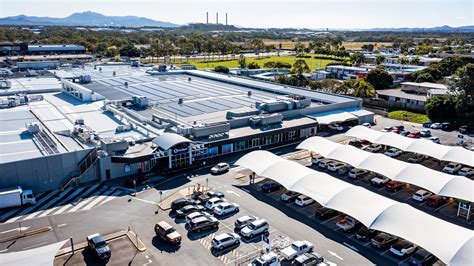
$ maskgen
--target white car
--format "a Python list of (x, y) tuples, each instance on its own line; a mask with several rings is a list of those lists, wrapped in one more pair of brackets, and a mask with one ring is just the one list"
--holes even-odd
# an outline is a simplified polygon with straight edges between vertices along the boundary
[(294, 200), (296, 198), (301, 195), (300, 193), (291, 191), (288, 191), (284, 193), (280, 196), (281, 201), (285, 202), (289, 202)]
[(368, 146), (365, 149), (365, 151), (373, 153), (375, 153), (379, 151), (383, 148), (381, 144), (372, 144)]
[(466, 167), (461, 168), (458, 172), (458, 175), (463, 176), (469, 177), (474, 175), (474, 169), (472, 168)]
[(316, 154), (312, 156), (311, 161), (313, 165), (318, 165), (321, 160), (325, 158), (324, 157), (318, 154)]
[(191, 221), (196, 218), (207, 216), (207, 217), (211, 217), (212, 215), (207, 212), (203, 212), (197, 211), (191, 213), (186, 216), (186, 223), (189, 224), (190, 222)]
[(460, 170), (462, 166), (461, 164), (450, 162), (452, 163), (448, 163), (442, 170), (444, 172), (448, 173), (453, 174)]
[(442, 127), (441, 123), (434, 123), (432, 124), (431, 124), (430, 128), (433, 129), (441, 129)]
[(428, 158), (427, 157), (427, 156), (421, 154), (415, 153), (414, 155), (409, 158), (408, 157), (408, 162), (413, 163), (419, 163)]
[(226, 202), (222, 202), (222, 203), (216, 205), (213, 209), (215, 214), (221, 216), (231, 213), (238, 212), (239, 210), (239, 205), (235, 203)]
[(327, 166), (331, 163), (336, 162), (333, 160), (327, 159), (323, 159), (319, 161), (318, 167), (323, 169), (327, 168)]
[(439, 137), (431, 137), (428, 139), (434, 143), (440, 144), (440, 140)]
[(385, 132), (391, 132), (393, 128), (391, 127), (393, 126), (389, 126), (385, 127), (380, 131)]
[(246, 226), (240, 231), (241, 235), (247, 238), (252, 238), (257, 235), (259, 234), (266, 233), (269, 231), (269, 226), (268, 222), (264, 219), (259, 219), (250, 223)]
[(222, 198), (219, 198), (215, 197), (217, 198), (212, 198), (207, 201), (205, 205), (205, 208), (209, 210), (213, 210), (217, 205), (221, 203), (226, 202), (226, 200)]
[(400, 257), (403, 257), (412, 253), (416, 250), (417, 247), (418, 246), (406, 240), (401, 240), (394, 244), (393, 244), (391, 248), (390, 247), (390, 252)]
[(394, 148), (391, 148), (385, 152), (384, 155), (391, 157), (396, 157), (401, 155), (402, 153), (402, 151), (398, 149)]
[(378, 176), (373, 178), (372, 178), (370, 182), (371, 182), (371, 184), (375, 186), (380, 186), (378, 187), (385, 185), (390, 182), (390, 179), (388, 177), (382, 176)]
[(246, 215), (237, 219), (234, 223), (235, 229), (240, 231), (243, 228), (252, 222), (259, 219), (258, 217), (250, 215)]
[(311, 252), (312, 251), (314, 246), (311, 242), (304, 240), (300, 241), (296, 241), (294, 242), (289, 246), (285, 248), (280, 251), (281, 255), (287, 260), (290, 261), (297, 257), (297, 256), (307, 252)]
[(329, 124), (328, 127), (333, 130), (339, 131), (343, 131), (344, 129), (341, 125), (337, 124)]
[(223, 233), (214, 237), (211, 242), (214, 249), (222, 250), (230, 246), (237, 246), (240, 242), (240, 237), (238, 234), (234, 233)]
[(340, 220), (335, 224), (344, 231), (347, 232), (353, 231), (359, 223), (356, 219), (350, 216), (346, 216), (341, 220)]
[(431, 192), (424, 190), (418, 190), (413, 194), (412, 199), (419, 202), (423, 202), (424, 201), (428, 198), (433, 195)]
[(226, 172), (230, 170), (230, 168), (229, 164), (225, 163), (218, 163), (216, 166), (212, 167), (210, 171), (211, 171), (212, 174), (221, 174)]
[(349, 172), (349, 177), (354, 178), (352, 179), (356, 179), (363, 176), (367, 175), (369, 172), (366, 170), (358, 168), (354, 168), (350, 171)]
[(267, 254), (265, 254), (253, 260), (248, 266), (280, 266), (280, 263), (278, 255), (275, 253), (271, 252)]
[(338, 171), (338, 170), (343, 168), (348, 167), (348, 165), (344, 163), (340, 162), (335, 162), (328, 164), (327, 169), (332, 172), (334, 172)]
[(372, 124), (371, 126), (371, 123), (364, 123), (361, 125), (369, 128), (371, 128)]
[(295, 204), (302, 207), (305, 206), (306, 206), (314, 202), (314, 200), (308, 196), (304, 195), (300, 195), (295, 201)]

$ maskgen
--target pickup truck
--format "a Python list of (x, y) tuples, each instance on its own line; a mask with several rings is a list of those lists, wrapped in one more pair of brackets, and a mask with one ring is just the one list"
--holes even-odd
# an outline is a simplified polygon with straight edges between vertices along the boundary
[(286, 260), (290, 261), (297, 257), (297, 256), (302, 254), (304, 253), (311, 252), (313, 249), (314, 245), (308, 241), (304, 240), (300, 241), (301, 240), (293, 242), (290, 246), (289, 246), (281, 250), (281, 254)]
[(344, 231), (347, 232), (349, 232), (353, 230), (358, 226), (359, 222), (355, 219), (353, 217), (347, 216), (343, 218), (345, 219), (340, 220), (335, 224)]

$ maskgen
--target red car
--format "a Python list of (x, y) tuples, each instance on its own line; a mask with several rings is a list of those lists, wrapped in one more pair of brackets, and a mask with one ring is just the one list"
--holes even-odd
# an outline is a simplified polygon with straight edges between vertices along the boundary
[(388, 182), (385, 188), (389, 191), (394, 192), (401, 190), (405, 187), (405, 184), (401, 182), (395, 181), (392, 181)]
[(426, 202), (427, 205), (433, 207), (433, 208), (437, 208), (447, 203), (447, 199), (444, 197), (438, 195), (434, 195), (430, 197), (429, 197)]
[(407, 135), (407, 137), (412, 138), (419, 138), (421, 137), (421, 133), (418, 131), (414, 131), (410, 133)]

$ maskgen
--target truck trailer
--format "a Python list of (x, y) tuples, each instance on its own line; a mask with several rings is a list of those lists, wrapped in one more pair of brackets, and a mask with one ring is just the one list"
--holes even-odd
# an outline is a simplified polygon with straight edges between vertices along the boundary
[(32, 190), (24, 190), (20, 187), (15, 187), (17, 188), (9, 188), (0, 190), (0, 209), (5, 208), (16, 207), (26, 205), (32, 205), (36, 204), (36, 200), (33, 194)]

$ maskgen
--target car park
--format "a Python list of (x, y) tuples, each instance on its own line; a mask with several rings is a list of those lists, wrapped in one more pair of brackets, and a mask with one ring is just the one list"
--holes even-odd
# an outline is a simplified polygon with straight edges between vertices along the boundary
[(218, 228), (219, 222), (215, 217), (211, 217), (203, 216), (198, 218), (191, 220), (189, 224), (188, 223), (189, 229), (189, 230), (193, 232), (198, 232), (211, 228)]
[(319, 161), (318, 166), (319, 168), (326, 169), (328, 165), (336, 161), (329, 159), (323, 159)]
[(107, 243), (99, 233), (95, 233), (95, 234), (90, 235), (86, 238), (88, 246), (94, 252), (95, 256), (101, 260), (106, 261), (110, 260), (111, 254), (111, 250)]
[(412, 199), (419, 202), (422, 202), (429, 198), (429, 197), (433, 195), (431, 192), (424, 190), (418, 190), (413, 194)]
[(205, 208), (209, 210), (213, 210), (217, 205), (226, 201), (225, 199), (221, 198), (212, 198), (206, 202), (205, 207)]
[(431, 124), (430, 128), (433, 129), (441, 129), (442, 125), (441, 127), (441, 123), (435, 123)]
[(229, 164), (225, 163), (221, 162), (223, 163), (218, 163), (218, 164), (211, 168), (211, 170), (210, 170), (212, 174), (216, 174), (215, 175), (224, 173), (230, 170), (230, 168)]
[(203, 206), (199, 205), (187, 205), (176, 211), (176, 217), (181, 218), (183, 218), (189, 214), (193, 212), (200, 211), (204, 211), (205, 209)]
[(425, 122), (421, 125), (425, 128), (430, 128), (432, 124), (431, 122)]
[(380, 187), (385, 185), (389, 183), (390, 181), (390, 179), (389, 178), (384, 176), (378, 175), (370, 180), (371, 185)]
[(405, 183), (400, 182), (396, 181), (391, 181), (387, 183), (386, 187), (385, 187), (387, 191), (395, 192), (403, 189), (404, 187), (405, 189)]
[(385, 132), (390, 132), (394, 129), (393, 128), (392, 126), (389, 126), (385, 127), (380, 131)]
[(444, 166), (445, 167), (441, 170), (446, 173), (454, 174), (459, 171), (462, 167), (462, 165), (457, 163), (451, 162)]
[(431, 137), (431, 135), (432, 135), (430, 130), (424, 130), (420, 131), (420, 136), (423, 137), (428, 138), (426, 137)]
[(327, 167), (328, 171), (334, 172), (338, 172), (341, 169), (349, 167), (348, 164), (340, 162), (334, 162), (329, 164), (328, 165)]
[(303, 195), (298, 196), (295, 201), (295, 204), (301, 207), (303, 207), (313, 203), (314, 201), (314, 199), (310, 198), (311, 197), (301, 194)]
[(316, 209), (315, 213), (315, 217), (319, 219), (324, 220), (331, 218), (337, 215), (338, 213), (336, 210), (324, 207), (320, 207)]
[(313, 165), (318, 165), (320, 161), (320, 160), (324, 159), (324, 157), (318, 154), (313, 154), (311, 157), (311, 161)]
[(375, 153), (379, 151), (383, 148), (381, 144), (373, 144), (369, 145), (369, 146), (365, 148), (365, 151), (373, 153)]
[(253, 260), (249, 265), (250, 266), (280, 266), (279, 256), (275, 253), (273, 252), (271, 252), (267, 254), (264, 254), (261, 256)]
[(439, 137), (431, 137), (428, 139), (434, 143), (440, 144), (440, 140)]
[(406, 240), (401, 240), (396, 243), (392, 245), (390, 249), (389, 249), (391, 253), (396, 255), (400, 257), (403, 257), (408, 255), (412, 253), (416, 250), (417, 247), (418, 246)]
[(286, 261), (290, 261), (292, 260), (298, 256), (304, 253), (310, 252), (313, 250), (314, 246), (311, 242), (304, 240), (300, 240), (293, 242), (290, 246), (286, 247), (280, 251), (280, 252), (284, 259), (288, 260)]
[(400, 132), (399, 135), (407, 137), (405, 136), (408, 136), (411, 132), (409, 130), (404, 130)]
[(281, 194), (280, 199), (284, 202), (290, 202), (294, 200), (299, 196), (301, 195), (300, 193), (291, 191), (286, 191), (285, 193)]
[(181, 242), (182, 237), (181, 236), (176, 230), (175, 228), (166, 222), (165, 221), (161, 221), (156, 224), (154, 230), (155, 230), (155, 234), (163, 240), (170, 244), (179, 245)]
[(357, 179), (366, 176), (369, 172), (369, 171), (362, 169), (358, 168), (354, 168), (349, 171), (349, 177), (354, 178), (352, 179)]
[(350, 145), (355, 147), (360, 148), (363, 146), (361, 141), (357, 139), (352, 139), (354, 140), (351, 140), (347, 143)]
[(401, 155), (402, 153), (402, 151), (396, 148), (391, 148), (385, 152), (384, 155), (391, 157), (396, 157)]
[(412, 131), (414, 132), (410, 132), (407, 136), (409, 138), (420, 138), (421, 136), (421, 132), (419, 131)]
[(223, 216), (232, 213), (239, 212), (239, 205), (235, 203), (225, 202), (224, 202), (217, 204), (213, 209), (213, 210), (216, 215)]
[(297, 266), (303, 266), (318, 265), (324, 261), (324, 259), (322, 255), (316, 252), (313, 252), (309, 253), (304, 253), (300, 255), (293, 261), (292, 265)]
[(328, 125), (329, 128), (336, 131), (342, 131), (344, 130), (343, 126), (339, 125), (341, 124), (334, 123), (332, 123)]
[(237, 219), (234, 223), (235, 230), (237, 230), (239, 231), (246, 226), (252, 222), (258, 219), (256, 216), (249, 215), (245, 215)]
[(458, 175), (463, 176), (470, 177), (474, 175), (474, 169), (469, 167), (465, 167), (461, 168), (458, 172)]
[(408, 158), (408, 162), (413, 163), (419, 163), (423, 161), (428, 157), (426, 156), (421, 154), (415, 153), (410, 157)]
[(377, 248), (381, 249), (386, 247), (396, 242), (398, 238), (395, 236), (382, 232), (381, 232), (377, 234), (371, 239), (371, 245)]
[(270, 192), (277, 191), (281, 189), (282, 189), (282, 185), (279, 184), (279, 183), (272, 181), (264, 183), (261, 187), (261, 190), (268, 193)]
[(432, 208), (437, 208), (447, 203), (448, 202), (446, 198), (442, 196), (438, 195), (432, 195), (426, 200), (426, 204), (429, 206), (434, 207)]
[(232, 246), (236, 246), (240, 244), (240, 237), (238, 234), (234, 233), (223, 233), (214, 237), (211, 242), (212, 246), (212, 248), (219, 250), (224, 250), (224, 249)]
[(431, 265), (430, 262), (435, 258), (431, 253), (421, 247), (414, 252), (412, 256), (407, 259), (408, 263), (413, 266), (426, 265)]
[(245, 237), (250, 239), (257, 235), (264, 233), (267, 233), (269, 230), (269, 226), (268, 222), (264, 219), (259, 219), (250, 223), (241, 229), (240, 234)]
[(350, 232), (354, 230), (358, 227), (359, 223), (356, 219), (350, 216), (345, 216), (343, 219), (339, 220), (336, 224), (339, 228), (346, 232)]
[(365, 226), (363, 226), (358, 230), (357, 231), (355, 235), (358, 240), (364, 241), (368, 241), (374, 236), (377, 234), (377, 233), (378, 232), (373, 229), (369, 229)]
[(205, 216), (210, 217), (213, 215), (205, 211), (196, 211), (191, 213), (186, 216), (186, 224), (188, 224), (194, 219)]
[(171, 210), (176, 210), (180, 209), (185, 206), (190, 205), (194, 205), (199, 203), (195, 200), (184, 198), (180, 198), (173, 201), (172, 200), (171, 206)]

